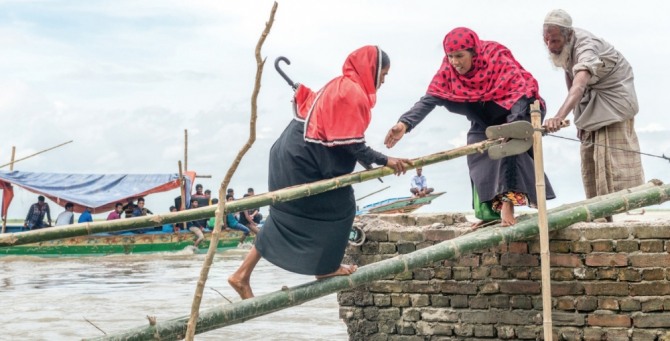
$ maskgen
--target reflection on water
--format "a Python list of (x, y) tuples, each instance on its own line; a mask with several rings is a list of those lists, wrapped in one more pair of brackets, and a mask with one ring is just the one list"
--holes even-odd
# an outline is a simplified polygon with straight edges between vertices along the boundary
[[(191, 302), (205, 254), (194, 255), (189, 252), (173, 254), (131, 255), (96, 257), (49, 258), (17, 256), (0, 257), (0, 340), (71, 340), (97, 336), (103, 334), (84, 319), (90, 320), (109, 334), (147, 324), (146, 315), (156, 316), (159, 322), (189, 314)], [(221, 340), (225, 339), (266, 340), (348, 340), (345, 324), (338, 319), (338, 306), (335, 294), (239, 324), (197, 335), (196, 340)], [(239, 299), (225, 280), (240, 263), (244, 253), (234, 251), (218, 254), (209, 275), (201, 309), (207, 309), (227, 302), (218, 292), (235, 302)], [(262, 294), (311, 281), (313, 277), (288, 273), (262, 260), (251, 278), (255, 294)]]

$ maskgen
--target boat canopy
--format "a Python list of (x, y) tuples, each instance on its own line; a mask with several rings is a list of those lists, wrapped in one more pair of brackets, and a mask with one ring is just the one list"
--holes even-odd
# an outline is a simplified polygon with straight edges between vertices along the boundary
[[(150, 194), (172, 190), (180, 187), (179, 174), (85, 174), (42, 173), (15, 171), (0, 171), (0, 188), (3, 192), (1, 217), (5, 217), (13, 196), (13, 184), (37, 194), (43, 195), (63, 207), (69, 202), (75, 203), (75, 212), (82, 212), (86, 206), (91, 208), (93, 214), (113, 210), (115, 203), (121, 202), (125, 203), (126, 199), (142, 197)], [(189, 171), (184, 173), (186, 202), (190, 201), (191, 188), (195, 178), (195, 172)]]

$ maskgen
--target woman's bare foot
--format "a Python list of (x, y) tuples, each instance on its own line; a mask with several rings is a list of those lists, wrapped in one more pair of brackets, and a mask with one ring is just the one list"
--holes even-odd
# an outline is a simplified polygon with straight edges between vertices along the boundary
[(236, 277), (235, 273), (228, 278), (228, 282), (231, 287), (236, 291), (243, 300), (254, 297), (253, 293), (248, 280), (241, 279)]
[(516, 224), (516, 220), (514, 216), (514, 204), (508, 201), (506, 201), (502, 203), (501, 214), (502, 225), (503, 227), (510, 226)]
[(341, 264), (339, 268), (336, 271), (329, 274), (323, 275), (319, 275), (315, 276), (317, 280), (337, 276), (346, 276), (351, 274), (357, 270), (357, 265), (351, 265)]

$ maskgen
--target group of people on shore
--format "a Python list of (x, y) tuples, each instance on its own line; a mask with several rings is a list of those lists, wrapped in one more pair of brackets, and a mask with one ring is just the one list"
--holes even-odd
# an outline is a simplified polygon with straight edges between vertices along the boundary
[[(564, 71), (568, 94), (556, 114), (544, 122), (547, 132), (556, 132), (571, 111), (574, 115), (574, 121), (581, 144), (582, 180), (587, 199), (643, 184), (644, 177), (634, 125), (634, 117), (638, 111), (632, 68), (622, 54), (602, 38), (572, 25), (572, 18), (565, 10), (557, 9), (547, 13), (543, 25), (543, 39), (553, 65)], [(376, 92), (384, 82), (390, 68), (389, 56), (377, 46), (365, 46), (349, 53), (340, 75), (315, 92), (301, 84), (295, 84), (294, 117), (270, 151), (269, 191), (335, 177), (352, 172), (357, 162), (390, 167), (396, 175), (403, 174), (411, 161), (384, 155), (365, 145), (365, 135), (376, 100)], [(424, 96), (391, 127), (384, 140), (386, 148), (392, 148), (408, 133), (417, 127), (436, 106), (444, 106), (449, 112), (465, 116), (470, 122), (467, 144), (476, 143), (487, 139), (485, 132), (487, 127), (518, 121), (530, 121), (530, 104), (539, 100), (543, 120), (547, 110), (536, 78), (516, 60), (510, 50), (498, 42), (482, 40), (470, 28), (458, 27), (447, 33), (443, 41), (445, 55)], [(270, 214), (252, 249), (236, 272), (227, 279), (243, 300), (254, 296), (249, 281), (257, 261), (263, 258), (284, 269), (301, 274), (315, 275), (317, 279), (354, 273), (356, 266), (341, 264), (355, 213), (355, 201), (352, 188), (348, 186), (306, 198), (271, 205)], [(515, 225), (514, 207), (520, 205), (535, 206), (537, 202), (532, 149), (525, 153), (493, 161), (485, 152), (467, 156), (474, 210), (481, 222), (500, 219), (503, 226)], [(412, 192), (416, 196), (425, 196), (430, 189), (422, 184), (421, 170), (417, 170)], [(549, 180), (545, 176), (546, 200), (556, 196)]]

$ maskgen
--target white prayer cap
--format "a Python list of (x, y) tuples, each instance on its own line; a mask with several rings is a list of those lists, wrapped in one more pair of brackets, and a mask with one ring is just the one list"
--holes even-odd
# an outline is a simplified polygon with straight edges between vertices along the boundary
[(572, 28), (572, 19), (570, 15), (565, 11), (561, 9), (556, 9), (549, 12), (546, 16), (544, 20), (544, 25), (554, 25), (563, 27)]

